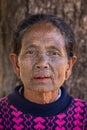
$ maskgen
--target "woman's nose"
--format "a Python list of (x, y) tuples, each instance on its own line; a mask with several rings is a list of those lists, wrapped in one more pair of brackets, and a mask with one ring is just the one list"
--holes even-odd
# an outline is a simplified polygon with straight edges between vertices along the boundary
[(37, 62), (35, 66), (37, 69), (44, 68), (45, 69), (49, 68), (49, 64), (48, 57), (45, 55), (40, 55), (40, 57), (39, 57)]

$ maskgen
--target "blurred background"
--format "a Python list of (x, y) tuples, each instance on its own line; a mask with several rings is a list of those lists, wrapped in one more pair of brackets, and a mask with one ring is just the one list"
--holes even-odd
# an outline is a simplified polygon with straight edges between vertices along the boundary
[(59, 17), (64, 19), (71, 27), (74, 30), (76, 37), (78, 45), (78, 60), (75, 66), (74, 66), (72, 74), (69, 80), (65, 83), (66, 87), (71, 95), (77, 97), (81, 99), (87, 100), (87, 0), (0, 0), (0, 97), (2, 97), (8, 95), (14, 88), (18, 83), (18, 80), (16, 76), (13, 71), (11, 63), (9, 59), (9, 55), (11, 51), (12, 47), (12, 35), (20, 21), (29, 15), (39, 13), (53, 14)]

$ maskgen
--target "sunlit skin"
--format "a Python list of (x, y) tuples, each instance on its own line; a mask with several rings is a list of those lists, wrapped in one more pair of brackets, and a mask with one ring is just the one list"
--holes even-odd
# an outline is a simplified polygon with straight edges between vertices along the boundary
[(10, 55), (12, 63), (13, 63), (14, 70), (17, 75), (21, 80), (23, 82), (24, 88), (24, 97), (29, 100), (36, 103), (43, 104), (50, 103), (56, 100), (58, 93), (59, 88), (61, 87), (64, 82), (64, 81), (68, 79), (71, 73), (72, 67), (76, 60), (76, 59), (75, 55), (71, 60), (68, 60), (67, 55), (67, 53), (65, 47), (65, 41), (64, 37), (57, 28), (50, 23), (46, 22), (42, 22), (40, 23), (34, 24), (31, 28), (26, 31), (22, 39), (22, 47), (20, 53), (18, 57), (14, 54), (12, 54)]

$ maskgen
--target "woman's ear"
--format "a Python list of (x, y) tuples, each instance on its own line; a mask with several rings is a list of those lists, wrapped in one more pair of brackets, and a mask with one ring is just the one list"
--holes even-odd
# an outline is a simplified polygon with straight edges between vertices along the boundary
[(77, 59), (76, 55), (75, 57), (74, 55), (72, 58), (68, 60), (68, 64), (65, 76), (65, 80), (66, 80), (70, 77), (72, 70), (73, 66), (75, 63)]
[(9, 55), (9, 59), (10, 58), (13, 68), (13, 69), (16, 74), (19, 79), (20, 77), (20, 69), (18, 65), (18, 56), (16, 54), (12, 53)]

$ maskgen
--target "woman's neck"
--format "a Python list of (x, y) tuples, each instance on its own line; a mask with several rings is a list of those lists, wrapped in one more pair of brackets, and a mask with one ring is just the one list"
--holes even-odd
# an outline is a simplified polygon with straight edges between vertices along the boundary
[(56, 101), (56, 100), (58, 96), (58, 90), (56, 90), (48, 92), (41, 92), (35, 91), (28, 89), (29, 90), (24, 90), (24, 97), (30, 101), (35, 103), (42, 104), (46, 104), (51, 103), (55, 101)]

